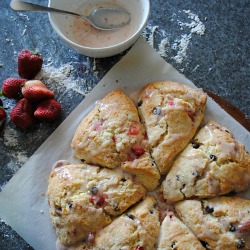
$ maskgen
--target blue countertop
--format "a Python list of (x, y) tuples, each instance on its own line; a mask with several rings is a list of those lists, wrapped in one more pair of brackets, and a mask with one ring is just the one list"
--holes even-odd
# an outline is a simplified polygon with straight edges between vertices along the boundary
[[(250, 73), (249, 69), (250, 61), (249, 53), (250, 49), (250, 0), (209, 1), (189, 0), (184, 1), (178, 0), (151, 0), (151, 14), (147, 26), (142, 34), (147, 40), (165, 60), (171, 64), (199, 87), (203, 88), (220, 96), (241, 110), (246, 116), (250, 116)], [(53, 30), (50, 24), (47, 14), (37, 13), (18, 13), (11, 10), (9, 6), (10, 0), (0, 0), (1, 13), (0, 18), (1, 25), (0, 42), (1, 51), (0, 56), (0, 88), (7, 77), (18, 77), (17, 70), (17, 54), (23, 49), (39, 50), (45, 61), (44, 63), (54, 69), (67, 70), (66, 64), (71, 66), (77, 76), (83, 79), (84, 83), (75, 81), (74, 89), (69, 89), (62, 91), (58, 88), (55, 93), (62, 104), (62, 114), (59, 120), (52, 124), (41, 124), (25, 132), (18, 129), (8, 119), (4, 133), (0, 136), (0, 160), (1, 164), (0, 189), (4, 186), (23, 164), (82, 100), (85, 96), (113, 66), (117, 62), (125, 55), (127, 51), (114, 57), (99, 59), (90, 58), (79, 54), (66, 46)], [(0, 222), (0, 249), (33, 249), (8, 226), (4, 222)], [(14, 104), (13, 100), (2, 98), (8, 116)], [(41, 0), (32, 2), (47, 5), (49, 1)]]

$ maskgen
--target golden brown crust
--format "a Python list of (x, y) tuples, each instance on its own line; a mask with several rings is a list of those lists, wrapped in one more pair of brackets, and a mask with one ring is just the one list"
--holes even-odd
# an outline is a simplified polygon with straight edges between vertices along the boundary
[(203, 243), (209, 249), (227, 249), (231, 250), (240, 249), (249, 249), (249, 242), (250, 216), (249, 210), (250, 208), (250, 200), (247, 200), (236, 197), (220, 197), (207, 200), (187, 200), (176, 203), (175, 208), (182, 221), (184, 222)]
[(174, 202), (193, 197), (206, 198), (212, 197), (229, 193), (230, 191), (238, 192), (246, 190), (250, 185), (250, 156), (246, 151), (241, 143), (236, 140), (231, 132), (226, 128), (221, 126), (213, 121), (209, 121), (198, 133), (194, 139), (177, 158), (163, 183), (163, 195), (167, 202)]
[[(78, 128), (72, 141), (75, 157), (85, 162), (79, 165), (59, 164), (53, 169), (49, 182), (48, 197), (52, 222), (59, 238), (62, 249), (83, 250), (150, 249), (204, 249), (205, 244), (208, 249), (250, 249), (246, 240), (249, 235), (250, 225), (250, 202), (239, 198), (222, 197), (214, 199), (197, 201), (191, 200), (175, 203), (180, 200), (196, 196), (209, 198), (234, 191), (238, 192), (246, 189), (250, 183), (250, 158), (243, 145), (236, 141), (228, 130), (211, 121), (194, 137), (203, 119), (206, 101), (206, 96), (203, 92), (175, 82), (166, 81), (147, 84), (139, 93), (138, 110), (128, 96), (119, 89), (113, 90), (101, 100), (96, 102), (95, 108), (84, 118)], [(146, 191), (153, 191), (158, 187), (160, 178), (168, 175), (156, 194), (158, 200), (151, 196), (146, 196)], [(174, 205), (179, 217), (172, 212)], [(160, 228), (160, 222), (165, 217)], [(234, 226), (236, 231), (232, 232)]]
[(91, 163), (110, 168), (114, 168), (122, 164), (124, 171), (131, 173), (137, 176), (137, 180), (139, 181), (149, 190), (155, 189), (159, 182), (160, 176), (159, 172), (155, 164), (152, 164), (152, 159), (149, 153), (149, 147), (144, 126), (140, 121), (138, 113), (136, 108), (132, 101), (119, 88), (111, 92), (107, 95), (99, 102), (95, 106), (94, 110), (89, 113), (82, 121), (78, 128), (72, 141), (72, 145), (75, 151), (75, 155), (78, 159), (82, 159), (89, 163)]
[[(78, 127), (73, 139), (72, 144), (76, 158), (84, 160), (88, 163), (92, 163), (111, 168), (119, 166), (121, 162), (126, 159), (125, 151), (130, 139), (126, 135), (130, 126), (134, 125), (140, 127), (137, 129), (143, 130), (143, 127), (140, 125), (136, 108), (130, 99), (119, 89), (116, 89), (109, 93), (100, 101), (96, 102), (95, 108), (84, 118)], [(117, 147), (116, 141), (118, 145)]]
[(179, 83), (168, 81), (161, 82), (156, 82), (147, 84), (140, 93), (138, 103), (140, 116), (145, 125), (153, 157), (162, 175), (168, 172), (175, 157), (188, 143), (194, 135), (204, 117), (204, 112), (206, 101), (206, 94), (198, 90)]

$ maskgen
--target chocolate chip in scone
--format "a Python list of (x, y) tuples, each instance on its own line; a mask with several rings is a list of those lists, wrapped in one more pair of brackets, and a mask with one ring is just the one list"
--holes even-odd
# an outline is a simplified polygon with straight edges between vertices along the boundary
[(174, 247), (176, 244), (176, 243), (175, 241), (171, 243), (171, 248), (174, 249), (176, 248)]
[(236, 246), (238, 248), (236, 249), (241, 249), (245, 247), (245, 243), (244, 240), (239, 240)]
[(200, 146), (200, 144), (196, 142), (192, 142), (192, 146), (194, 149), (198, 149)]
[(214, 212), (214, 208), (213, 208), (210, 206), (206, 206), (205, 209), (206, 212), (210, 214)]
[(96, 195), (98, 192), (98, 188), (94, 186), (94, 188), (93, 186), (90, 190), (91, 194)]
[(72, 208), (73, 204), (72, 200), (71, 202), (70, 202), (67, 204), (69, 208)]
[(176, 175), (177, 182), (178, 181), (180, 180), (180, 176), (178, 175)]
[(160, 115), (161, 113), (161, 107), (157, 106), (158, 107), (154, 107), (153, 112), (154, 115)]
[(143, 101), (141, 100), (139, 100), (137, 104), (137, 107), (140, 107), (142, 105)]
[(200, 241), (203, 247), (207, 248), (205, 249), (209, 248), (209, 244), (205, 241), (201, 240)]
[(229, 231), (231, 232), (235, 232), (237, 230), (235, 226), (234, 225), (230, 225)]
[(193, 170), (195, 171), (192, 171), (192, 175), (196, 177), (197, 178), (201, 177), (200, 176), (200, 174), (197, 170)]
[(134, 216), (131, 214), (127, 214), (128, 218), (132, 219), (133, 220), (134, 220)]
[(126, 178), (124, 177), (120, 180), (123, 182), (127, 181), (126, 180)]
[(218, 158), (214, 155), (212, 154), (211, 153), (210, 158), (212, 161), (216, 161), (217, 159)]

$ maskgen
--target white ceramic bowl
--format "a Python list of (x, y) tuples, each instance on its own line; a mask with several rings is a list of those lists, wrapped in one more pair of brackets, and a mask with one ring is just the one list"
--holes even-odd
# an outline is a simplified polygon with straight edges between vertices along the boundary
[[(81, 14), (87, 14), (96, 6), (108, 7), (117, 6), (126, 9), (131, 15), (131, 22), (127, 27), (121, 28), (125, 30), (113, 31), (97, 31), (102, 33), (95, 34), (96, 30), (92, 35), (93, 29), (91, 32), (84, 30), (87, 25), (82, 25), (77, 29), (77, 22), (87, 22), (73, 16), (51, 13), (49, 15), (50, 23), (55, 31), (67, 45), (81, 54), (91, 57), (99, 58), (112, 56), (120, 53), (127, 49), (137, 41), (148, 20), (150, 11), (150, 0), (49, 0), (49, 6), (74, 12)], [(107, 40), (101, 43), (101, 39)], [(99, 38), (95, 38), (96, 35), (100, 36)], [(110, 36), (109, 41), (107, 36)]]

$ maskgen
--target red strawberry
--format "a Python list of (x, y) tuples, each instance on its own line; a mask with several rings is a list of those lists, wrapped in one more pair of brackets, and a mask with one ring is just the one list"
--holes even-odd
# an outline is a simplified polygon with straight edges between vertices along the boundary
[(132, 148), (132, 152), (138, 157), (145, 153), (145, 151), (142, 147), (138, 146), (133, 146)]
[(26, 98), (22, 98), (22, 99), (18, 101), (18, 102), (11, 112), (10, 116), (11, 120), (16, 126), (20, 128), (25, 129), (30, 127), (36, 123), (36, 120), (33, 114), (33, 108), (31, 104)]
[(33, 103), (37, 103), (42, 100), (46, 99), (50, 99), (54, 98), (54, 92), (53, 92), (47, 88), (47, 86), (40, 81), (38, 80), (31, 80), (24, 83), (26, 84), (23, 85), (21, 90), (24, 97)]
[(144, 250), (144, 247), (142, 246), (136, 246), (135, 250)]
[(16, 99), (20, 96), (21, 92), (21, 85), (28, 80), (24, 79), (18, 78), (8, 78), (6, 79), (5, 79), (3, 84), (2, 91), (3, 95), (4, 95), (9, 98), (13, 98)]
[(134, 124), (132, 124), (129, 129), (129, 135), (138, 135), (140, 131), (140, 127), (138, 125)]
[(4, 126), (6, 119), (7, 116), (5, 110), (4, 111), (2, 100), (0, 100), (0, 132), (1, 132)]
[(60, 115), (61, 107), (61, 106), (56, 100), (52, 99), (48, 99), (43, 101), (37, 105), (37, 109), (35, 110), (34, 115), (35, 117), (42, 121), (49, 122), (51, 122), (55, 120)]
[(41, 56), (37, 53), (32, 51), (26, 50), (22, 50), (18, 55), (18, 71), (19, 75), (23, 78), (29, 79), (33, 79), (36, 75), (41, 69), (42, 68), (43, 60)]

